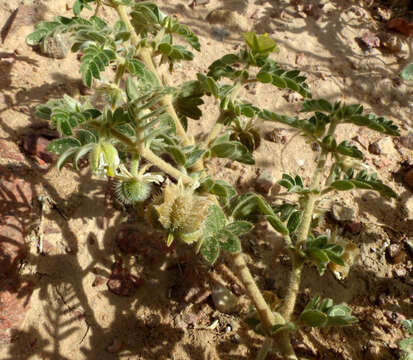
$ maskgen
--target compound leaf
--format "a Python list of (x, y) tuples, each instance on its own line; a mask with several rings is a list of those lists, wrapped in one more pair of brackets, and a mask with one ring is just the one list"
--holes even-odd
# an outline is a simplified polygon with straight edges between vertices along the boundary
[(287, 71), (283, 70), (276, 62), (268, 58), (265, 63), (261, 68), (257, 75), (257, 79), (261, 82), (266, 83), (271, 82), (275, 86), (281, 89), (287, 88), (296, 92), (303, 96), (305, 98), (311, 98), (311, 94), (308, 89), (308, 86), (305, 82), (306, 78), (302, 76), (299, 76), (299, 70)]
[(317, 100), (309, 100), (302, 103), (302, 108), (301, 112), (317, 112), (328, 113), (328, 114), (332, 112), (334, 108), (332, 104), (331, 103), (324, 99), (319, 99)]
[(82, 76), (83, 81), (86, 86), (90, 88), (92, 85), (93, 78), (100, 79), (100, 74), (110, 62), (116, 59), (116, 54), (113, 50), (99, 46), (91, 44), (84, 50), (84, 54), (81, 59), (82, 63), (80, 69)]

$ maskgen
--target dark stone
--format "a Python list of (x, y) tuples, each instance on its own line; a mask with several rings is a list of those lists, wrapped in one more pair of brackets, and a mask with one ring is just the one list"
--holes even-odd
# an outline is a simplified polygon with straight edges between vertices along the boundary
[(405, 174), (404, 179), (406, 185), (412, 189), (413, 189), (413, 168), (412, 168)]
[(52, 153), (47, 150), (47, 146), (50, 144), (51, 139), (41, 134), (42, 133), (33, 132), (28, 134), (23, 138), (22, 147), (26, 154), (35, 159), (39, 165), (43, 166), (55, 162), (56, 156)]
[(352, 234), (358, 234), (360, 233), (362, 229), (362, 225), (360, 222), (356, 221), (350, 221), (345, 224), (345, 230), (346, 230)]
[(381, 154), (381, 150), (377, 143), (375, 142), (376, 143), (371, 143), (368, 148), (369, 152), (375, 155), (379, 155)]
[(401, 245), (399, 244), (392, 244), (387, 247), (386, 251), (388, 258), (391, 263), (396, 264), (401, 263), (406, 261), (408, 256), (406, 252), (403, 250)]
[(143, 284), (143, 280), (134, 275), (130, 274), (122, 265), (122, 262), (119, 260), (114, 263), (112, 268), (112, 272), (110, 278), (107, 283), (108, 289), (113, 293), (119, 296), (129, 297), (133, 295), (137, 288), (138, 288)]

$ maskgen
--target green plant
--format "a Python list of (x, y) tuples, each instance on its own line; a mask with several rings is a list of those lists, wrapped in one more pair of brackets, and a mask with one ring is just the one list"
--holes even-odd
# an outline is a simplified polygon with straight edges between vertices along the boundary
[(410, 63), (404, 67), (400, 74), (400, 76), (403, 80), (407, 80), (408, 81), (413, 79), (413, 63)]
[[(316, 264), (321, 275), (331, 266), (347, 267), (348, 251), (334, 234), (322, 233), (322, 217), (318, 207), (320, 201), (338, 191), (357, 189), (373, 190), (385, 197), (396, 197), (395, 192), (362, 166), (363, 153), (347, 141), (338, 142), (335, 135), (337, 127), (343, 124), (363, 126), (387, 135), (398, 136), (398, 129), (392, 122), (371, 114), (364, 114), (362, 105), (350, 105), (339, 102), (331, 103), (325, 100), (312, 100), (305, 78), (298, 70), (284, 70), (269, 56), (279, 50), (274, 40), (251, 32), (244, 34), (245, 46), (237, 53), (227, 54), (211, 64), (206, 75), (199, 72), (196, 79), (174, 87), (169, 85), (168, 76), (161, 65), (166, 64), (170, 73), (178, 61), (194, 59), (193, 53), (184, 46), (174, 43), (177, 36), (196, 51), (200, 51), (199, 39), (189, 28), (163, 13), (153, 3), (128, 0), (76, 0), (73, 18), (58, 16), (52, 21), (39, 23), (26, 40), (31, 45), (43, 45), (48, 37), (67, 32), (72, 42), (72, 51), (82, 54), (80, 70), (84, 84), (105, 98), (105, 105), (97, 108), (92, 97), (76, 100), (67, 96), (38, 107), (37, 116), (49, 120), (62, 136), (50, 144), (49, 149), (60, 156), (57, 165), (60, 169), (70, 161), (77, 170), (79, 160), (87, 156), (93, 173), (112, 178), (117, 181), (117, 195), (124, 203), (139, 204), (150, 199), (145, 211), (147, 221), (164, 230), (166, 244), (178, 241), (194, 245), (195, 252), (200, 254), (212, 265), (221, 253), (226, 251), (254, 306), (247, 321), (253, 329), (268, 337), (258, 357), (264, 359), (276, 339), (278, 349), (286, 359), (297, 359), (290, 341), (290, 335), (300, 327), (346, 326), (356, 322), (349, 307), (343, 304), (334, 305), (331, 299), (314, 298), (299, 315), (293, 314), (305, 264)], [(255, 125), (257, 120), (289, 125), (321, 147), (311, 184), (306, 184), (299, 175), (284, 174), (278, 184), (299, 198), (296, 204), (271, 205), (261, 196), (252, 192), (240, 194), (225, 181), (214, 179), (209, 173), (207, 159), (225, 158), (247, 164), (254, 164), (253, 152), (260, 144), (260, 134)], [(271, 306), (258, 288), (245, 262), (241, 238), (262, 218), (284, 237), (293, 262), (287, 294), (280, 306)], [(285, 116), (258, 107), (241, 99), (240, 92), (244, 84), (257, 82), (296, 92), (304, 97), (301, 113), (308, 116), (302, 118)], [(205, 139), (196, 142), (187, 132), (187, 122), (201, 119), (204, 96), (212, 96), (221, 110), (215, 124)], [(96, 15), (86, 19), (79, 16), (82, 9), (93, 4), (111, 7), (117, 11), (120, 20), (112, 27)], [(160, 195), (151, 198), (152, 183), (165, 184)], [(102, 73), (109, 67), (116, 69), (113, 78), (103, 77)], [(159, 168), (158, 172), (150, 172), (152, 166)]]
[[(409, 337), (404, 339), (399, 342), (399, 348), (401, 352), (401, 356), (400, 359), (403, 360), (412, 360), (413, 358), (413, 338)], [(403, 326), (407, 332), (411, 335), (413, 335), (413, 319), (409, 319), (411, 320), (404, 320), (403, 322)]]

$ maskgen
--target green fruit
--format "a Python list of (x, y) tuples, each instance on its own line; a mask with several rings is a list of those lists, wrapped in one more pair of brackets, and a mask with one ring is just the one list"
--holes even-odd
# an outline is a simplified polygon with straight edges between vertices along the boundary
[(147, 182), (138, 180), (133, 178), (133, 179), (128, 180), (118, 183), (116, 190), (116, 194), (118, 199), (122, 202), (126, 204), (131, 204), (144, 201), (150, 197), (152, 188), (151, 184)]

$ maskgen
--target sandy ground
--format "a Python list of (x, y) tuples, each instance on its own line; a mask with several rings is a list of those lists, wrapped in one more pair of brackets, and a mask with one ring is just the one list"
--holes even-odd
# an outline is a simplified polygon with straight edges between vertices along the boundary
[[(15, 331), (12, 344), (0, 348), (0, 359), (16, 360), (21, 359), (135, 359), (179, 360), (192, 359), (253, 359), (262, 341), (239, 320), (240, 314), (227, 315), (218, 312), (210, 298), (200, 303), (186, 302), (177, 293), (186, 286), (185, 279), (204, 277), (208, 269), (199, 262), (190, 259), (185, 249), (165, 250), (158, 238), (145, 224), (135, 221), (136, 214), (119, 210), (107, 195), (111, 187), (104, 181), (91, 176), (87, 168), (78, 173), (68, 166), (59, 174), (52, 163), (41, 169), (30, 157), (22, 162), (33, 191), (35, 221), (41, 217), (46, 255), (37, 255), (36, 248), (38, 232), (29, 232), (26, 239), (30, 250), (20, 274), (34, 285), (29, 310), (21, 330)], [(190, 26), (200, 38), (202, 50), (191, 63), (182, 63), (173, 76), (173, 85), (193, 79), (197, 72), (204, 72), (213, 60), (240, 47), (242, 31), (253, 29), (276, 39), (282, 51), (274, 57), (286, 69), (301, 69), (307, 77), (314, 98), (323, 97), (331, 101), (359, 102), (375, 113), (393, 120), (400, 127), (402, 135), (412, 135), (412, 86), (399, 80), (397, 75), (410, 58), (409, 38), (386, 30), (385, 22), (374, 17), (381, 2), (340, 0), (324, 1), (322, 9), (315, 5), (316, 13), (307, 14), (298, 0), (296, 7), (288, 1), (212, 0), (207, 4), (188, 7), (190, 1), (156, 1), (162, 9)], [(413, 196), (402, 180), (403, 171), (413, 164), (413, 151), (368, 130), (345, 126), (338, 133), (340, 139), (356, 138), (356, 145), (364, 149), (367, 163), (401, 195), (399, 200), (386, 201), (369, 192), (354, 192), (337, 195), (333, 200), (354, 209), (353, 218), (361, 223), (362, 231), (358, 234), (345, 233), (361, 250), (360, 260), (345, 280), (338, 280), (329, 272), (320, 278), (315, 268), (305, 270), (298, 305), (300, 309), (315, 294), (349, 304), (360, 321), (358, 325), (347, 329), (303, 330), (296, 335), (294, 343), (301, 359), (397, 359), (397, 342), (404, 336), (399, 319), (413, 317), (412, 258), (407, 250), (399, 263), (393, 264), (385, 255), (387, 246), (413, 238)], [(78, 74), (79, 62), (73, 53), (59, 61), (41, 56), (25, 44), (25, 37), (39, 19), (49, 19), (58, 14), (71, 16), (70, 1), (26, 1), (29, 10), (10, 31), (0, 46), (0, 55), (18, 53), (15, 58), (0, 56), (0, 137), (18, 144), (31, 127), (42, 122), (33, 115), (37, 105), (67, 93), (77, 97), (82, 89)], [(298, 173), (309, 181), (315, 154), (304, 140), (292, 132), (270, 124), (263, 124), (261, 130), (264, 135), (274, 129), (288, 141), (284, 144), (265, 140), (256, 153), (256, 166), (248, 166), (218, 161), (211, 166), (216, 177), (227, 180), (243, 191), (253, 188), (258, 172), (270, 168), (277, 180), (283, 172)], [(261, 287), (283, 297), (290, 264), (279, 238), (262, 224), (244, 239), (244, 248), (250, 261), (251, 269)], [(243, 96), (261, 107), (296, 116), (301, 96), (258, 86), (244, 90)], [(123, 260), (142, 283), (131, 296), (123, 297), (108, 291), (107, 282), (116, 260)], [(393, 52), (380, 49), (363, 50), (355, 39), (367, 31), (387, 35), (399, 44), (399, 50)], [(120, 254), (115, 241), (117, 235), (125, 227), (139, 231), (139, 244), (133, 255)], [(204, 105), (205, 118), (189, 125), (194, 135), (207, 133), (218, 112), (211, 100)], [(204, 19), (215, 8), (225, 8), (237, 14), (223, 23), (212, 24)], [(0, 27), (18, 6), (18, 0), (0, 1)], [(382, 155), (370, 154), (367, 147), (378, 139), (382, 141)], [(215, 271), (221, 274), (227, 262), (224, 256)], [(275, 187), (268, 198), (276, 202), (279, 188)], [(236, 286), (229, 280), (227, 285), (236, 293)], [(103, 13), (106, 18), (113, 18), (113, 14)], [(229, 32), (220, 39), (224, 28)], [(242, 302), (248, 303), (241, 291)]]

